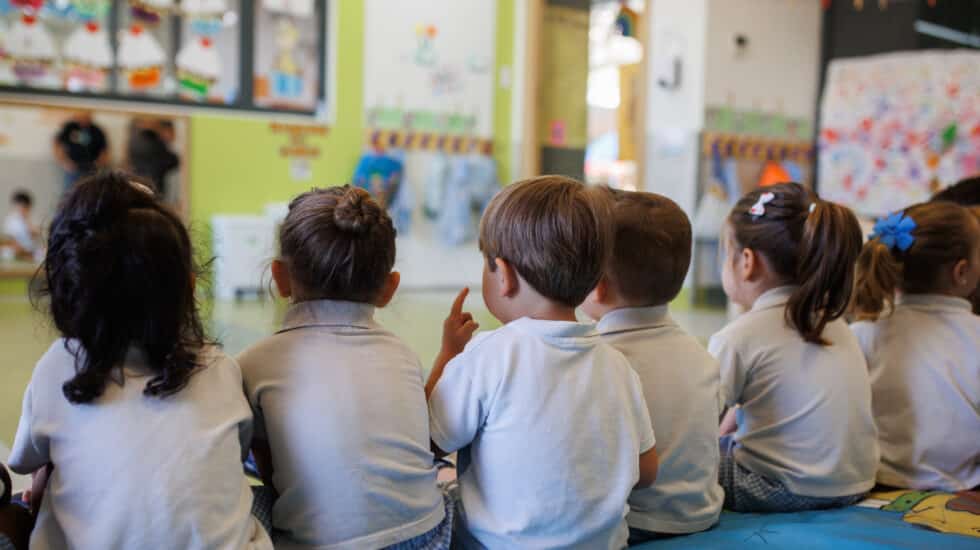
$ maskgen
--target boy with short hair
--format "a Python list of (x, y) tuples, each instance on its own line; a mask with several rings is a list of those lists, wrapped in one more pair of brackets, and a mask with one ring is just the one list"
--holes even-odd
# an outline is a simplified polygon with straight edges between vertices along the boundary
[(430, 410), (430, 433), (434, 445), (443, 452), (459, 451), (460, 520), (457, 536), (463, 548), (623, 548), (627, 543), (626, 501), (633, 486), (649, 486), (656, 477), (655, 439), (637, 376), (624, 356), (600, 340), (593, 324), (576, 322), (575, 310), (600, 279), (611, 239), (602, 199), (579, 182), (559, 176), (544, 176), (508, 185), (489, 205), (480, 226), (480, 247), (486, 259), (483, 277), (483, 296), (489, 311), (505, 325), (468, 341), (478, 326), (461, 307), (468, 291), (461, 291), (444, 326), (443, 346), (426, 387)]
[(597, 322), (602, 339), (626, 355), (639, 376), (659, 443), (661, 462), (657, 482), (653, 487), (634, 490), (629, 500), (631, 543), (643, 542), (664, 534), (684, 534), (706, 530), (718, 521), (725, 494), (718, 483), (719, 364), (705, 349), (670, 318), (667, 304), (678, 295), (691, 261), (692, 236), (691, 225), (685, 213), (671, 199), (651, 193), (627, 192), (604, 189), (611, 201), (614, 242), (604, 277), (583, 305), (583, 310)]

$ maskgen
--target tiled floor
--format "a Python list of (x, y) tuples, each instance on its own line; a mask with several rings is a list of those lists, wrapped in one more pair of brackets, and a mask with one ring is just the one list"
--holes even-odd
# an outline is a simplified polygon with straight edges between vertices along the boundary
[[(21, 406), (21, 399), (33, 366), (55, 337), (55, 333), (43, 315), (34, 311), (24, 299), (0, 299), (0, 348), (3, 358), (0, 362), (0, 448), (11, 443), (15, 432)], [(448, 292), (430, 292), (409, 291), (400, 293), (390, 305), (378, 313), (378, 321), (408, 342), (418, 354), (424, 367), (428, 368), (438, 351), (440, 341), (442, 320), (454, 295)], [(285, 309), (283, 303), (267, 302), (215, 303), (209, 309), (211, 332), (224, 346), (228, 353), (236, 354), (247, 346), (274, 331)], [(705, 340), (725, 323), (723, 312), (689, 310), (678, 306), (673, 313), (678, 322), (697, 337)], [(473, 313), (483, 329), (495, 328), (498, 324), (485, 309), (476, 289), (468, 300), (467, 309)]]

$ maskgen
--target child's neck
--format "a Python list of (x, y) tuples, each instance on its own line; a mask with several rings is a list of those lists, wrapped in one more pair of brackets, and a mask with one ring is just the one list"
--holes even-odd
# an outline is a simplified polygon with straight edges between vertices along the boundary
[(574, 308), (546, 298), (535, 293), (535, 295), (525, 294), (516, 298), (510, 309), (509, 319), (499, 319), (505, 323), (524, 317), (537, 320), (556, 321), (577, 321)]

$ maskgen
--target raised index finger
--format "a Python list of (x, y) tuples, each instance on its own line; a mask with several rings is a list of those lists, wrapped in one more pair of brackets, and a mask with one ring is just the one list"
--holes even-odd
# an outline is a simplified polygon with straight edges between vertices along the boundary
[(460, 315), (462, 312), (462, 308), (469, 291), (469, 287), (464, 287), (459, 293), (456, 298), (452, 306), (451, 311), (451, 315), (456, 316)]

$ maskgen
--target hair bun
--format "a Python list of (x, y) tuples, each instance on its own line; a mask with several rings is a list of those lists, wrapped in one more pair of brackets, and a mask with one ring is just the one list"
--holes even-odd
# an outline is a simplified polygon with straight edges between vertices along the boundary
[(357, 235), (363, 234), (369, 231), (372, 224), (377, 222), (379, 215), (377, 205), (370, 200), (370, 196), (366, 191), (351, 188), (346, 191), (339, 199), (334, 209), (334, 221), (338, 229)]

